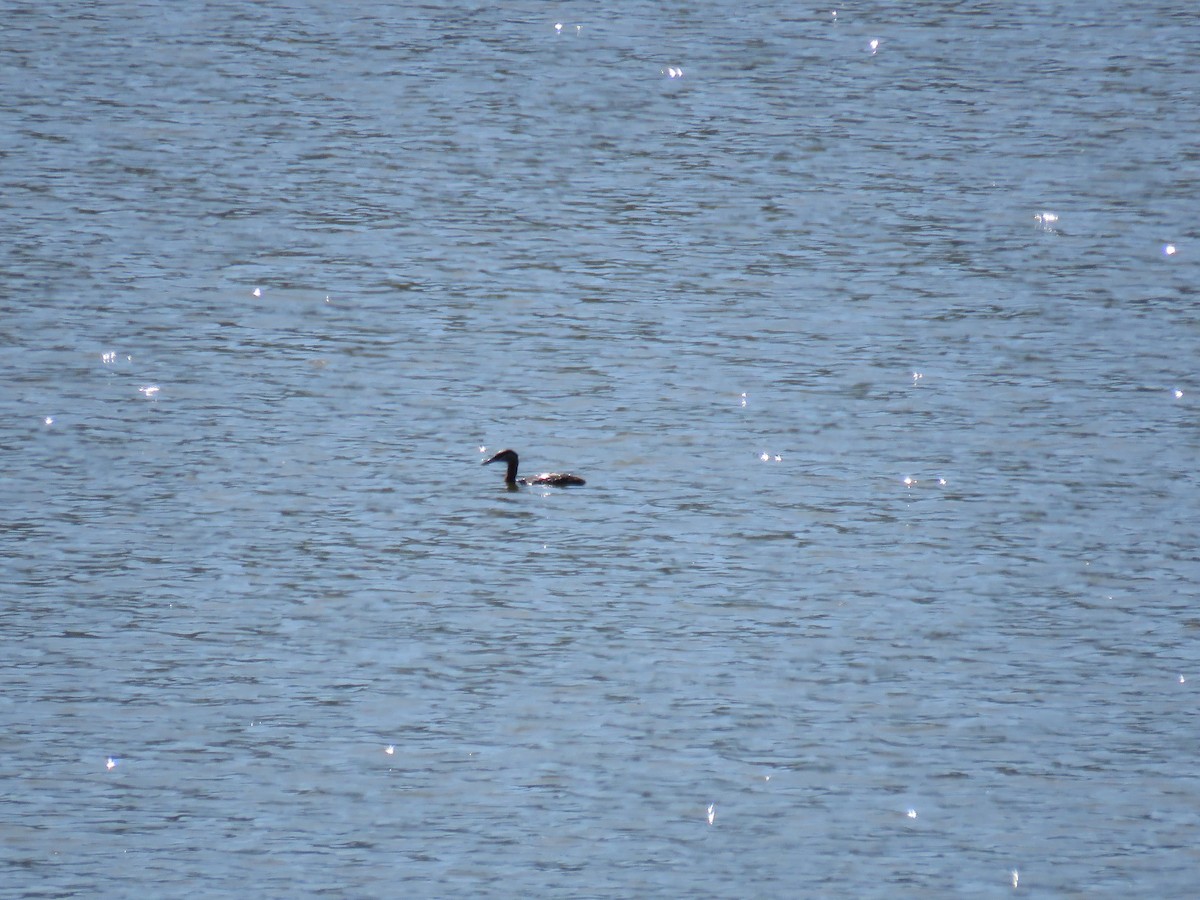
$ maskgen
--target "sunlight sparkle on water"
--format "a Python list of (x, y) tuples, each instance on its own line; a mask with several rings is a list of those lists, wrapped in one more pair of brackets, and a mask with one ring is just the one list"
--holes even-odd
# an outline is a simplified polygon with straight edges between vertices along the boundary
[(1044, 211), (1034, 214), (1034, 219), (1040, 229), (1049, 232), (1054, 232), (1059, 219), (1058, 215), (1049, 211)]
[(110, 351), (102, 353), (102, 363), (106, 364), (110, 364), (114, 362), (116, 357), (115, 351)]
[(707, 821), (710, 826), (714, 824), (715, 818), (715, 803), (709, 805), (707, 809)]
[(877, 52), (880, 45), (880, 39), (871, 39), (868, 44), (868, 48), (871, 55), (875, 55)]
[(906, 812), (906, 816), (911, 819), (917, 819), (917, 811), (913, 808), (909, 808)]
[(671, 66), (661, 71), (661, 74), (667, 75), (670, 79), (683, 78), (683, 69), (680, 67), (675, 67)]
[(157, 385), (147, 385), (138, 389), (140, 393), (144, 394), (148, 398), (152, 398), (160, 391), (160, 387)]
[(389, 744), (384, 751), (387, 755), (393, 755), (395, 751), (394, 745)]
[(54, 418), (51, 416), (46, 416), (43, 420), (45, 426), (50, 426), (54, 424)]
[(1018, 887), (1019, 879), (1019, 872), (1016, 868), (1011, 871), (1011, 884), (1014, 889)]
[(1183, 395), (1183, 391), (1180, 389), (1175, 389), (1173, 392), (1175, 399), (1181, 399)]
[(1162, 250), (1163, 256), (1172, 256), (1176, 254), (1177, 248), (1175, 244), (1168, 243), (1163, 246)]
[(118, 765), (119, 760), (109, 756), (106, 760), (106, 769), (111, 770)]

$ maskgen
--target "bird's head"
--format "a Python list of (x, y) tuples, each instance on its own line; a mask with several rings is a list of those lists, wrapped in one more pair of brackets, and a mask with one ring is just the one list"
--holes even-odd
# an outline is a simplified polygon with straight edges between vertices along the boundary
[(516, 452), (510, 449), (506, 449), (483, 461), (483, 465), (489, 464), (495, 462), (515, 462), (519, 459)]

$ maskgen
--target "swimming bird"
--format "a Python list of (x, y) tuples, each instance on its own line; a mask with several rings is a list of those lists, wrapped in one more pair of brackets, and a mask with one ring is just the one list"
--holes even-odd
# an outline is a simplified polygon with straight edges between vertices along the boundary
[(580, 486), (586, 483), (583, 478), (569, 473), (544, 473), (528, 478), (517, 478), (519, 459), (518, 454), (509, 448), (496, 454), (481, 464), (485, 465), (495, 462), (505, 462), (507, 466), (505, 481), (510, 488), (514, 488), (518, 485), (540, 485), (561, 487), (572, 486)]

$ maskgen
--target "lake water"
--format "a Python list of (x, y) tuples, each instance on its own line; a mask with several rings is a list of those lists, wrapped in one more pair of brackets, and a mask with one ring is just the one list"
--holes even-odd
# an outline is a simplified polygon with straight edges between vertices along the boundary
[[(6, 897), (406, 896), (657, 897), (1191, 896), (1200, 877), (1197, 686), (1200, 682), (1200, 312), (1200, 19), (1185, 4), (866, 3), (836, 10), (783, 3), (417, 5), (405, 3), (0, 3), (0, 449), (0, 635), (0, 894)], [(526, 471), (575, 470), (586, 488), (507, 490), (487, 455), (515, 447)]]

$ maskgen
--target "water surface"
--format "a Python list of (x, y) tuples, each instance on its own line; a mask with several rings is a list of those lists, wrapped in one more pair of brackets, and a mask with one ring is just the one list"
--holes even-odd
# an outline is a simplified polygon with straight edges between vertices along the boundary
[[(334, 5), (206, 3), (184, 11), (140, 3), (7, 5), (1, 37), (0, 446), (4, 449), (0, 692), (1, 860), (6, 896), (374, 896), (397, 891), (414, 896), (1008, 896), (1189, 896), (1196, 882), (1197, 513), (1197, 226), (1200, 29), (1190, 11), (1111, 4), (874, 4), (820, 11), (776, 3), (663, 5), (516, 4), (500, 9), (355, 2)], [(508, 492), (485, 456), (511, 445), (527, 470), (570, 469), (588, 478), (584, 489)]]

